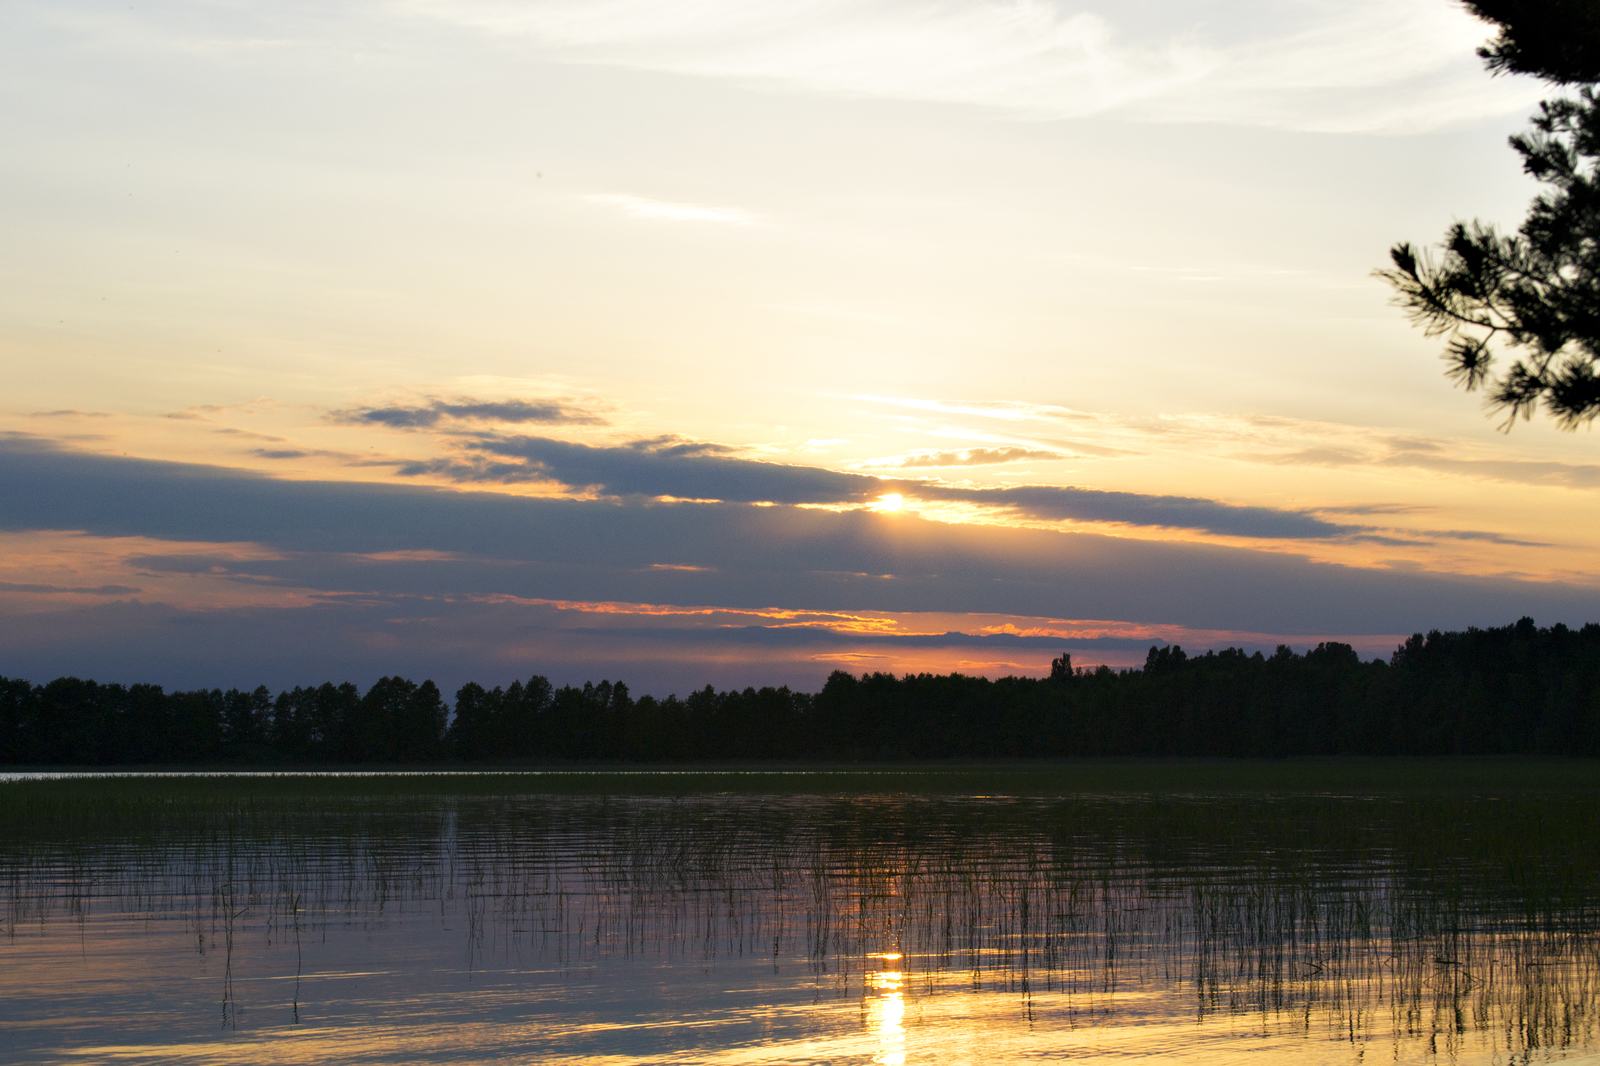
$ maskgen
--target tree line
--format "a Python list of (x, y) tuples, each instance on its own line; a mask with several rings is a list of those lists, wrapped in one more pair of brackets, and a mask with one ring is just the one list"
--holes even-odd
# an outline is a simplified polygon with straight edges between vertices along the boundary
[(42, 685), (0, 677), (0, 764), (78, 765), (236, 763), (398, 763), (607, 760), (637, 762), (788, 759), (857, 760), (1118, 756), (1285, 757), (1319, 755), (1600, 755), (1600, 625), (1539, 627), (1528, 617), (1511, 626), (1413, 635), (1387, 660), (1362, 661), (1350, 645), (1327, 641), (1302, 655), (1283, 645), (1271, 656), (1231, 648), (1190, 657), (1178, 646), (1152, 647), (1142, 669), (1074, 668), (1064, 653), (1046, 678), (833, 673), (816, 694), (771, 687), (635, 698), (621, 681), (554, 687), (543, 675), (490, 690), (471, 682), (459, 688), (451, 709), (435, 684), (385, 676), (364, 693), (348, 682), (271, 693), (268, 688), (166, 692), (154, 684), (119, 685), (63, 677)]

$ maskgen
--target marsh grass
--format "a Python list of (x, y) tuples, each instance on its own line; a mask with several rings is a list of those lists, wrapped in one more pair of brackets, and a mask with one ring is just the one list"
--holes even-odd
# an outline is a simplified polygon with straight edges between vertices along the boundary
[(56, 920), (181, 921), (200, 947), (232, 959), (239, 931), (300, 939), (424, 910), (458, 915), (469, 965), (538, 957), (574, 965), (633, 958), (768, 958), (776, 968), (800, 966), (840, 994), (864, 994), (866, 976), (896, 954), (910, 994), (936, 995), (956, 987), (1044, 995), (1083, 1022), (1117, 1017), (1128, 989), (1177, 991), (1197, 1019), (1225, 1016), (1347, 1039), (1433, 1040), (1443, 1050), (1490, 1033), (1508, 1053), (1594, 1045), (1600, 986), (1600, 794), (1593, 765), (1505, 763), (1136, 764), (901, 772), (585, 774), (370, 777), (133, 777), (14, 782), (0, 785), (0, 865), (7, 937)]

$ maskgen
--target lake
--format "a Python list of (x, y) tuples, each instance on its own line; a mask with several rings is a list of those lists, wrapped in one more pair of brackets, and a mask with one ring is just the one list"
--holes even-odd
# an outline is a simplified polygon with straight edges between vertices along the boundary
[(3, 988), (0, 992), (0, 1062), (855, 1063), (989, 1063), (1077, 1057), (1185, 1063), (1600, 1062), (1600, 770), (1585, 763), (1374, 763), (1128, 764), (900, 771), (84, 776), (0, 780)]

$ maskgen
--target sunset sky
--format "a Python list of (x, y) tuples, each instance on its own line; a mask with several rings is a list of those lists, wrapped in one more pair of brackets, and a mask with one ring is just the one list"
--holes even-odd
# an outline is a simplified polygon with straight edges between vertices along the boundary
[(1600, 446), (1591, 432), (1502, 422), (1443, 378), (1439, 344), (1410, 325), (1373, 272), (1400, 239), (1430, 245), (1458, 218), (1516, 226), (1536, 189), (1507, 145), (1548, 87), (1486, 73), (1473, 50), (1490, 32), (1449, 0), (1130, 0), (1082, 5), (1048, 0), (377, 0), (343, 3), (13, 1), (0, 8), (0, 275), (0, 675), (229, 687), (431, 676), (449, 691), (465, 680), (624, 678), (639, 693), (773, 682), (814, 689), (832, 669), (1038, 674), (1063, 650), (1081, 664), (1134, 665), (1159, 640), (1197, 649), (1343, 640), (1376, 657), (1416, 629), (1600, 620)]

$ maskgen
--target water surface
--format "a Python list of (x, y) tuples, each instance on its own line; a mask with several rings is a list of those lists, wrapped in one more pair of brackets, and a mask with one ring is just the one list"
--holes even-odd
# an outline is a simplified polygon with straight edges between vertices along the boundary
[(7, 834), (0, 856), (6, 903), (0, 935), (0, 1061), (881, 1063), (1014, 1062), (1067, 1056), (1197, 1063), (1519, 1062), (1598, 1061), (1597, 794), (1587, 789), (1440, 787), (1348, 790), (1040, 787), (1039, 779), (954, 777), (928, 788), (925, 776), (845, 775), (739, 779), (700, 774), (667, 788), (661, 779), (400, 779), (237, 778), (21, 781), (0, 785)]

